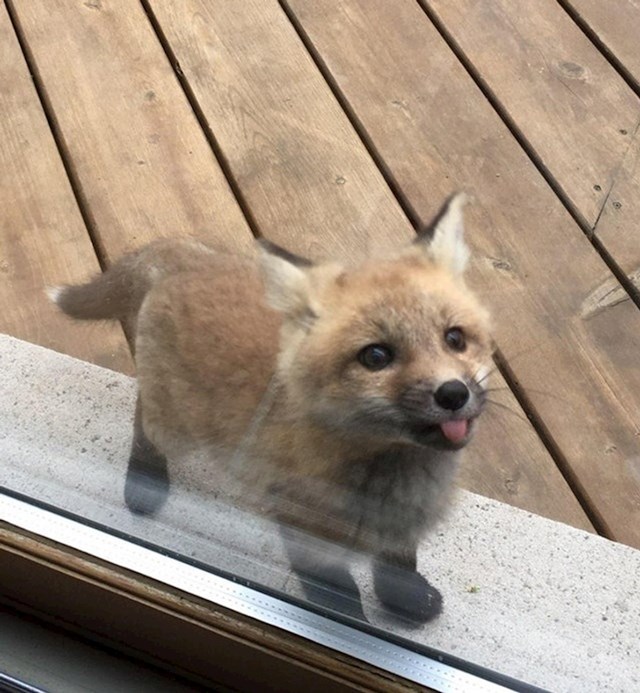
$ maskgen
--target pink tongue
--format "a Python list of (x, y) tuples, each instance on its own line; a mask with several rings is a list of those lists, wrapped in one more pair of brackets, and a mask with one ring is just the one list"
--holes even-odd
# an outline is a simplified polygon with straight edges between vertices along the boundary
[(440, 424), (443, 435), (452, 442), (457, 443), (461, 441), (466, 437), (468, 429), (468, 420), (451, 420), (453, 421), (444, 422)]

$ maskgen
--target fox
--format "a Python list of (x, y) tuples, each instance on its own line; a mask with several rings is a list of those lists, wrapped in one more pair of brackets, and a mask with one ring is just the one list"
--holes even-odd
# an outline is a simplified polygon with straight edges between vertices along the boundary
[(442, 613), (443, 595), (417, 569), (419, 543), (451, 504), (462, 451), (472, 439), (484, 406), (493, 350), (489, 312), (464, 280), (470, 253), (464, 237), (464, 192), (451, 196), (411, 241), (392, 253), (360, 260), (312, 262), (262, 238), (251, 255), (219, 251), (196, 239), (161, 239), (125, 256), (88, 283), (55, 288), (50, 297), (65, 314), (80, 320), (120, 320), (132, 341), (137, 380), (137, 393), (132, 442), (125, 483), (125, 501), (131, 512), (149, 515), (157, 513), (170, 491), (170, 469), (187, 451), (204, 451), (209, 465), (226, 469), (241, 483), (241, 495), (277, 524), (289, 562), (309, 602), (366, 622), (360, 592), (352, 574), (349, 557), (353, 551), (370, 557), (375, 593), (384, 610), (413, 624), (422, 625)]

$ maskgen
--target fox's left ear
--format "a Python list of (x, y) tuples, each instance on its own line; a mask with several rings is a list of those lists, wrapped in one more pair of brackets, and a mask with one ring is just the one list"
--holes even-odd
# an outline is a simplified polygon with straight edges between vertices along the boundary
[(265, 239), (258, 239), (258, 244), (260, 248), (260, 263), (264, 280), (267, 300), (270, 306), (294, 321), (305, 323), (314, 317), (314, 312), (312, 308), (312, 286), (309, 275), (309, 269), (314, 265), (308, 260), (298, 256)]
[(470, 254), (464, 239), (463, 209), (468, 199), (467, 195), (463, 193), (456, 193), (446, 201), (430, 224), (419, 231), (415, 245), (423, 249), (434, 262), (446, 268), (456, 275), (462, 275), (467, 265)]

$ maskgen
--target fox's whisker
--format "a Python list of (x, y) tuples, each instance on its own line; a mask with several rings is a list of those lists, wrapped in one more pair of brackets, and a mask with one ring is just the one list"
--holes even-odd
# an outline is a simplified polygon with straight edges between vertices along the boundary
[[(534, 393), (538, 395), (547, 397), (570, 405), (570, 401), (554, 393), (547, 391), (526, 386), (522, 388), (524, 393)], [(502, 386), (504, 387), (487, 388), (483, 390), (484, 393), (501, 392), (511, 391), (510, 386)]]
[(486, 400), (487, 403), (505, 410), (509, 412), (516, 417), (526, 423), (531, 423), (529, 419), (523, 416), (516, 411), (510, 407), (504, 404), (488, 398)]
[[(483, 377), (475, 381), (479, 385), (481, 384), (497, 371), (498, 371), (498, 366), (494, 365)], [(480, 372), (481, 369), (478, 369), (478, 370), (472, 379), (475, 380), (476, 375)]]
[(472, 377), (473, 380), (480, 384), (496, 372), (500, 370), (500, 363), (503, 362), (508, 365), (512, 364), (520, 359), (524, 356), (538, 349), (542, 348), (544, 342), (540, 342), (524, 348), (508, 356), (505, 355), (504, 351), (497, 347), (494, 353), (494, 360), (495, 364), (483, 377), (476, 381), (476, 377), (483, 367), (478, 368)]

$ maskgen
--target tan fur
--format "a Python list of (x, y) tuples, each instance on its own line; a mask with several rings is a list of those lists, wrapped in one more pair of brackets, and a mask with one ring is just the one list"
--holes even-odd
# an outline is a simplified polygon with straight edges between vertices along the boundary
[[(281, 489), (274, 512), (280, 518), (346, 544), (375, 552), (388, 549), (395, 540), (382, 537), (387, 530), (353, 526), (346, 506), (353, 502), (352, 490), (344, 480), (366, 460), (397, 454), (424, 468), (434, 481), (415, 503), (429, 505), (429, 518), (436, 517), (447, 501), (459, 453), (417, 443), (405, 428), (368, 423), (368, 411), (377, 402), (396, 405), (416, 384), (434, 386), (455, 378), (470, 382), (488, 370), (492, 350), (487, 314), (462, 279), (467, 247), (457, 252), (456, 238), (451, 238), (442, 257), (425, 238), (400, 251), (396, 257), (370, 260), (350, 269), (334, 263), (300, 268), (267, 252), (260, 259), (219, 254), (191, 241), (162, 241), (120, 262), (101, 279), (101, 292), (114, 277), (136, 300), (123, 301), (109, 310), (92, 294), (97, 317), (136, 318), (136, 361), (144, 432), (158, 449), (176, 462), (187, 450), (209, 450), (212, 458), (245, 480), (248, 496), (261, 498), (274, 488)], [(398, 356), (392, 367), (371, 373), (356, 358), (363, 346), (377, 343), (392, 344)], [(462, 354), (451, 350), (444, 341), (444, 331), (453, 326), (464, 328), (468, 347)], [(74, 311), (73, 301), (80, 300), (82, 286), (63, 291), (59, 303), (69, 313), (91, 318), (91, 307)], [(410, 544), (423, 531), (426, 520), (418, 520)], [(394, 486), (394, 500), (402, 510), (403, 502)]]

